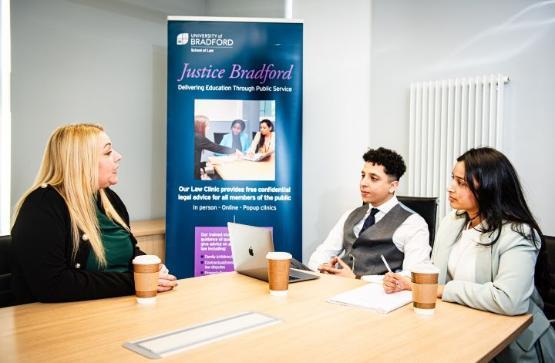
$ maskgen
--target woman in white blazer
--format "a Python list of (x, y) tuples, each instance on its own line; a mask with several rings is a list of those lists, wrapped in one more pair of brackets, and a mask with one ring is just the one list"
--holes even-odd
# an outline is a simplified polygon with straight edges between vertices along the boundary
[(248, 156), (252, 157), (256, 154), (260, 154), (261, 158), (265, 158), (273, 154), (275, 150), (275, 137), (274, 126), (272, 122), (267, 119), (263, 119), (259, 124), (259, 132), (257, 132), (253, 140), (247, 153)]
[[(453, 211), (442, 220), (436, 237), (432, 254), (432, 261), (440, 269), (438, 295), (443, 301), (454, 302), (478, 309), (506, 315), (515, 315), (529, 313), (533, 315), (533, 322), (520, 336), (493, 360), (500, 362), (555, 362), (555, 332), (542, 311), (543, 303), (540, 294), (546, 294), (550, 288), (546, 249), (541, 231), (526, 203), (516, 171), (508, 159), (500, 152), (491, 148), (470, 149), (458, 158), (452, 173), (452, 181), (448, 189), (449, 199)], [(411, 288), (411, 281), (397, 274), (387, 274), (383, 281), (386, 293)]]

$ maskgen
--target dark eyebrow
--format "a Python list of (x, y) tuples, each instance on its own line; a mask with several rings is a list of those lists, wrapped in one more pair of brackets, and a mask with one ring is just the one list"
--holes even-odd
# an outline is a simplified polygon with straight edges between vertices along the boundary
[(112, 144), (110, 141), (108, 144), (107, 142), (104, 146), (104, 150), (106, 147), (111, 147), (112, 145)]

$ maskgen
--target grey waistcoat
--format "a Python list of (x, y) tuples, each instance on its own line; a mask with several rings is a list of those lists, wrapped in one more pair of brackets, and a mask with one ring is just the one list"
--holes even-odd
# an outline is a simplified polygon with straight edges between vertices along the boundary
[(361, 233), (358, 238), (354, 235), (353, 227), (360, 222), (368, 210), (369, 206), (365, 205), (356, 209), (348, 216), (344, 225), (343, 236), (343, 250), (346, 252), (342, 259), (352, 268), (354, 273), (358, 275), (383, 274), (388, 271), (380, 257), (382, 253), (393, 271), (401, 269), (405, 254), (398, 250), (392, 239), (393, 235), (397, 229), (413, 212), (407, 210), (399, 204), (394, 207), (378, 222)]

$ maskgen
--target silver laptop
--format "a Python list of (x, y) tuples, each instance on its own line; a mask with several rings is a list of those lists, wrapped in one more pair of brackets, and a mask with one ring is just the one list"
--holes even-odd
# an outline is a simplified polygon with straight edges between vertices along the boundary
[[(258, 227), (228, 222), (228, 229), (233, 260), (235, 270), (241, 274), (261, 280), (268, 281), (266, 253), (274, 250), (271, 228)], [(300, 271), (296, 269), (290, 269), (289, 274), (289, 283), (311, 280), (319, 278), (317, 275)]]

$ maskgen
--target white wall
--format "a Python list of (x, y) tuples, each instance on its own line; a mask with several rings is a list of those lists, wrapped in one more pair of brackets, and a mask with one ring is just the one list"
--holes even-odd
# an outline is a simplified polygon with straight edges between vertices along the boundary
[(10, 186), (11, 174), (11, 106), (10, 95), (11, 49), (10, 42), (11, 38), (10, 31), (10, 0), (0, 0), (0, 235), (8, 235), (10, 231), (11, 197), (11, 190)]
[(42, 152), (49, 135), (56, 127), (66, 123), (89, 121), (103, 124), (111, 137), (115, 147), (124, 156), (120, 170), (120, 182), (115, 188), (126, 203), (133, 220), (157, 218), (165, 216), (166, 115), (167, 15), (200, 16), (237, 16), (282, 17), (284, 13), (284, 0), (187, 0), (13, 0), (11, 13), (12, 25), (12, 164), (11, 201), (12, 207), (32, 182), (39, 167)]
[[(359, 203), (358, 182), (363, 153), (368, 146), (386, 146), (396, 149), (406, 158), (408, 150), (408, 85), (410, 81), (501, 72), (509, 75), (507, 153), (521, 174), (531, 205), (547, 234), (555, 235), (555, 217), (549, 192), (555, 189), (554, 154), (549, 147), (555, 132), (550, 116), (555, 114), (555, 98), (553, 60), (555, 55), (554, 10), (552, 2), (505, 0), (491, 1), (469, 0), (465, 1), (357, 0), (341, 3), (329, 0), (293, 0), (293, 17), (304, 19), (303, 255), (306, 261), (317, 244), (322, 241), (343, 211)], [(284, 12), (284, 1), (164, 0), (18, 0), (12, 2), (12, 33), (13, 63), (12, 86), (12, 204), (33, 181), (48, 134), (58, 125), (69, 122), (96, 121), (105, 124), (116, 146), (124, 155), (118, 192), (122, 195), (134, 219), (156, 218), (165, 215), (166, 65), (166, 15), (192, 15), (282, 17)], [(547, 4), (507, 23), (508, 19), (533, 4)]]
[[(546, 235), (555, 235), (555, 213), (552, 193), (555, 188), (555, 153), (552, 145), (555, 138), (555, 65), (555, 1), (511, 0), (443, 0), (396, 0), (373, 0), (372, 15), (371, 98), (371, 129), (370, 140), (373, 145), (383, 145), (396, 149), (404, 156), (408, 156), (409, 83), (418, 80), (429, 80), (499, 73), (507, 74), (511, 80), (507, 87), (505, 142), (504, 150), (520, 174), (531, 207)], [(406, 185), (402, 184), (401, 192), (406, 192)]]
[(285, 0), (206, 0), (206, 16), (231, 17), (260, 17), (279, 18), (284, 17), (284, 12)]
[(327, 0), (293, 0), (293, 18), (304, 19), (303, 118), (303, 260), (307, 261), (316, 246), (321, 243), (342, 213), (360, 203), (358, 183), (363, 162), (362, 155), (369, 145), (370, 123), (369, 93), (370, 79), (370, 34), (371, 12), (369, 1), (361, 0), (342, 2)]
[(115, 148), (123, 154), (120, 172), (120, 182), (115, 188), (126, 203), (133, 219), (147, 219), (165, 216), (166, 100), (167, 15), (205, 15), (205, 1), (158, 0), (154, 2), (146, 0), (12, 0), (12, 121), (12, 206), (31, 184), (39, 167), (42, 151), (49, 135), (57, 126), (67, 123), (89, 121), (102, 123), (111, 137)]
[(216, 120), (229, 122), (235, 119), (243, 118), (243, 100), (195, 100), (195, 115), (205, 115), (212, 121)]

